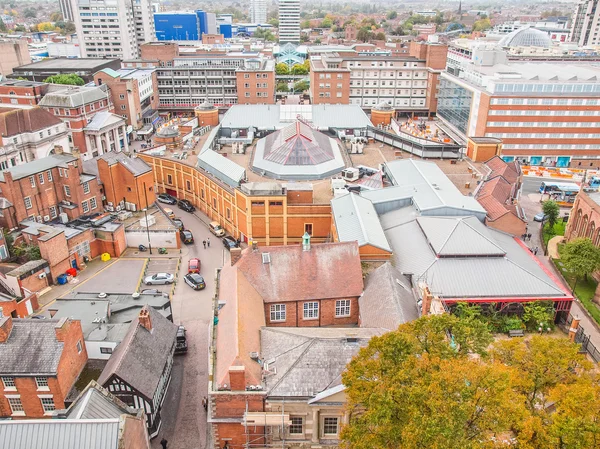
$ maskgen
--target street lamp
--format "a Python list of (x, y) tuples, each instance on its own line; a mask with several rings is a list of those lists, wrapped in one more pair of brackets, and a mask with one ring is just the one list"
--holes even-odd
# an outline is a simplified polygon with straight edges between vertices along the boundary
[(150, 255), (152, 255), (152, 250), (150, 236), (149, 230), (149, 226), (147, 214), (147, 208), (144, 208), (143, 211), (145, 216), (145, 220), (147, 232), (148, 243), (149, 251)]
[(540, 323), (538, 329), (538, 330), (541, 336), (545, 330), (548, 334), (551, 330), (551, 328), (549, 327), (547, 327), (544, 329), (544, 323)]

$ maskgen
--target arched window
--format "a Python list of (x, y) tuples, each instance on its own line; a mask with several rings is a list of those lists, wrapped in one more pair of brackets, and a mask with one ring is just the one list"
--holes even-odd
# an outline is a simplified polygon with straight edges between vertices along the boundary
[(593, 235), (594, 235), (595, 227), (595, 222), (592, 222), (589, 227), (588, 233), (587, 233), (586, 237), (592, 239)]
[(581, 237), (585, 237), (588, 224), (588, 217), (589, 216), (585, 215), (582, 220), (580, 228), (577, 234), (577, 235)]
[(571, 226), (572, 232), (577, 233), (579, 224), (580, 224), (582, 214), (582, 210), (580, 209), (579, 209), (576, 214), (575, 217), (572, 227)]
[(17, 94), (13, 91), (11, 91), (10, 90), (9, 95), (15, 95)]
[(593, 241), (594, 245), (599, 246), (600, 246), (600, 229), (598, 229), (595, 234), (593, 238)]

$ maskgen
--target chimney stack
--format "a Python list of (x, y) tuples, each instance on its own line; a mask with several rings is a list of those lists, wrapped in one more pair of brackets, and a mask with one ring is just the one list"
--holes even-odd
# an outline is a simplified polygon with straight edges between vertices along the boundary
[(246, 387), (245, 371), (245, 367), (243, 366), (229, 366), (230, 388), (231, 391), (245, 391)]
[(153, 330), (152, 329), (152, 325), (150, 316), (147, 307), (145, 307), (140, 310), (138, 318), (140, 325), (142, 326), (149, 331)]
[(241, 259), (242, 255), (242, 249), (240, 248), (232, 248), (230, 252), (231, 267), (232, 266), (233, 266)]
[(9, 337), (12, 330), (13, 324), (12, 317), (10, 316), (0, 316), (0, 343), (3, 343), (7, 341)]

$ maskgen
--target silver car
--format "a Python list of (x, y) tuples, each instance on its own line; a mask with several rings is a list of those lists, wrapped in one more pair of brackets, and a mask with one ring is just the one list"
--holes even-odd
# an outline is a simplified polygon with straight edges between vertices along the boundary
[(154, 285), (169, 284), (173, 283), (174, 279), (174, 275), (167, 273), (157, 273), (153, 275), (147, 276), (144, 280), (145, 285)]

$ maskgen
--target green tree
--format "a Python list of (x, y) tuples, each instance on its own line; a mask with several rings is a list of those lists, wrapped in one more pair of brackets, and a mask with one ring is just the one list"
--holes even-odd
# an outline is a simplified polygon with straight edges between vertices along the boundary
[(310, 85), (308, 81), (303, 80), (296, 82), (294, 85), (294, 91), (300, 93), (305, 91), (309, 89)]
[(522, 317), (527, 329), (534, 331), (538, 330), (541, 325), (544, 332), (548, 328), (553, 328), (554, 314), (555, 314), (552, 301), (533, 301), (523, 305), (524, 312)]
[(308, 70), (306, 68), (303, 64), (294, 64), (291, 69), (290, 72), (292, 75), (304, 75), (308, 74)]
[(560, 211), (559, 205), (555, 201), (551, 200), (547, 200), (542, 203), (542, 209), (551, 230), (557, 222), (559, 217)]
[(268, 23), (274, 27), (279, 27), (279, 20), (276, 18), (272, 18), (270, 19), (269, 19)]
[(4, 22), (0, 17), (0, 31), (2, 32), (6, 32), (7, 30), (6, 24)]
[(372, 39), (373, 33), (366, 28), (361, 28), (357, 33), (357, 40), (361, 41), (362, 42), (367, 42)]
[(305, 20), (301, 22), (300, 27), (302, 29), (307, 29), (311, 28), (311, 25), (309, 20)]
[(25, 26), (20, 24), (18, 25), (16, 25), (14, 29), (15, 32), (26, 32), (27, 30)]
[(276, 41), (276, 39), (271, 30), (265, 28), (265, 29), (258, 27), (255, 32), (254, 31), (253, 37), (261, 39), (265, 39), (267, 41)]
[(277, 63), (275, 67), (275, 71), (277, 75), (288, 75), (290, 71), (288, 65), (284, 63)]
[(63, 15), (59, 12), (53, 12), (50, 16), (50, 21), (53, 22), (59, 22), (64, 20)]
[(475, 22), (472, 29), (474, 31), (479, 31), (479, 32), (487, 30), (491, 28), (492, 27), (491, 22), (489, 18), (484, 18), (486, 19), (482, 19), (475, 21)]
[(333, 20), (327, 17), (321, 22), (320, 27), (323, 28), (331, 28), (333, 24)]
[(13, 246), (14, 255), (21, 260), (26, 261), (38, 260), (41, 259), (41, 255), (39, 247), (34, 245), (23, 244)]
[(311, 60), (307, 59), (302, 63), (304, 64), (302, 64), (307, 71), (307, 73), (310, 72), (310, 61)]
[(377, 40), (386, 40), (386, 36), (385, 33), (381, 32), (375, 34), (374, 39)]
[(35, 18), (37, 15), (37, 10), (33, 8), (26, 8), (23, 13), (23, 16), (26, 18)]
[(58, 75), (54, 75), (49, 77), (44, 80), (44, 82), (54, 84), (72, 85), (83, 86), (85, 83), (83, 79), (75, 74), (60, 74)]
[(386, 16), (388, 20), (392, 20), (397, 18), (398, 15), (396, 11), (392, 10), (394, 11), (390, 11)]
[(276, 90), (278, 92), (289, 92), (290, 90), (287, 83), (283, 82), (279, 82), (277, 85)]
[(577, 238), (565, 244), (561, 250), (561, 260), (567, 269), (577, 278), (582, 277), (587, 280), (587, 276), (600, 269), (600, 248), (596, 247), (589, 238)]

